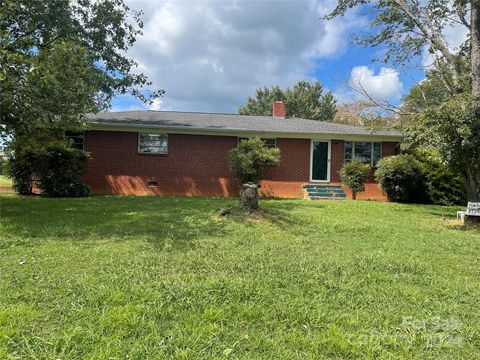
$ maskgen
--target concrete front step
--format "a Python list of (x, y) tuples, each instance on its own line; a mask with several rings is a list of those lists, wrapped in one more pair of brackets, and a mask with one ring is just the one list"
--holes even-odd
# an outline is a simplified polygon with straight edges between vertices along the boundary
[(328, 185), (330, 186), (312, 185), (305, 185), (304, 188), (308, 190), (318, 190), (316, 189), (325, 190), (342, 190), (344, 189), (340, 186), (334, 186)]
[(344, 193), (344, 190), (342, 189), (306, 189), (306, 191), (310, 193), (310, 192), (315, 193), (313, 192), (318, 192), (335, 193)]
[(307, 192), (308, 195), (313, 196), (343, 196), (346, 194), (343, 192), (334, 192), (336, 193), (328, 192)]
[(303, 186), (306, 191), (309, 198), (313, 200), (320, 199), (345, 199), (346, 195), (342, 187), (337, 185), (324, 185), (312, 184), (308, 184)]
[(327, 199), (334, 200), (342, 200), (346, 199), (346, 195), (342, 195), (344, 196), (338, 196), (334, 197), (330, 196), (309, 196), (310, 199), (313, 200)]

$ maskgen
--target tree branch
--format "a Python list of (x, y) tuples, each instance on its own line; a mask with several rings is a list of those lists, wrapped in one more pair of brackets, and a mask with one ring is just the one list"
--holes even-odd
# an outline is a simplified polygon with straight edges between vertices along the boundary
[(411, 11), (403, 0), (393, 0), (419, 29), (430, 42), (433, 48), (441, 52), (447, 62), (450, 71), (451, 71), (454, 84), (455, 93), (459, 93), (459, 74), (457, 69), (455, 56), (450, 52), (446, 43), (442, 36), (442, 35), (434, 25), (427, 11), (423, 12), (427, 26), (422, 23), (419, 15), (422, 13), (419, 6), (415, 6), (416, 15)]

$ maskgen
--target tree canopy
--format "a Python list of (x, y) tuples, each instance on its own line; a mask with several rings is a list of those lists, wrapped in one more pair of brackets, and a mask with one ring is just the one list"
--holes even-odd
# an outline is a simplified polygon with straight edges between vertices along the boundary
[(239, 113), (243, 115), (257, 115), (272, 116), (272, 106), (274, 102), (280, 100), (284, 101), (286, 108), (287, 116), (318, 120), (331, 121), (336, 113), (336, 100), (330, 92), (324, 93), (324, 89), (320, 82), (311, 83), (305, 80), (297, 82), (292, 88), (282, 89), (278, 86), (259, 88), (256, 90), (256, 94), (254, 98), (248, 97), (246, 104), (239, 108)]
[[(343, 15), (351, 8), (368, 5), (374, 8), (374, 16), (370, 24), (374, 30), (368, 35), (356, 39), (357, 43), (366, 46), (374, 46), (385, 45), (387, 50), (381, 60), (398, 65), (404, 65), (411, 62), (412, 58), (419, 56), (427, 49), (439, 74), (443, 85), (450, 94), (465, 92), (461, 69), (466, 65), (462, 60), (462, 52), (456, 52), (450, 48), (444, 32), (447, 28), (459, 25), (467, 28), (471, 32), (469, 50), (473, 72), (469, 71), (469, 77), (473, 79), (473, 90), (478, 92), (476, 83), (480, 83), (480, 17), (480, 2), (473, 0), (468, 1), (432, 0), (421, 2), (414, 0), (388, 0), (384, 1), (362, 0), (339, 0), (336, 7), (325, 19), (330, 19)], [(466, 18), (470, 15), (470, 21)]]
[(131, 94), (146, 103), (163, 94), (162, 90), (146, 92), (144, 88), (151, 85), (144, 74), (135, 72), (136, 63), (124, 54), (134, 43), (143, 25), (140, 19), (141, 12), (132, 10), (124, 4), (123, 0), (84, 0), (80, 1), (58, 0), (2, 0), (0, 4), (0, 120), (3, 133), (30, 134), (39, 128), (53, 126), (79, 126), (84, 113), (97, 112), (108, 108), (113, 97), (119, 94)]
[[(325, 18), (329, 19), (346, 14), (349, 9), (359, 6), (372, 6), (374, 17), (370, 24), (374, 30), (368, 35), (357, 39), (357, 43), (367, 46), (387, 46), (383, 61), (399, 65), (410, 65), (413, 59), (428, 50), (433, 62), (429, 68), (423, 81), (412, 88), (410, 92), (404, 99), (404, 106), (409, 114), (411, 124), (405, 133), (411, 145), (427, 146), (438, 151), (442, 158), (456, 173), (461, 174), (467, 186), (467, 193), (469, 201), (480, 201), (480, 17), (480, 0), (451, 1), (447, 0), (428, 0), (424, 2), (413, 0), (387, 0), (383, 1), (363, 0), (339, 0), (335, 9)], [(461, 25), (469, 30), (469, 38), (458, 50), (450, 48), (445, 35), (446, 28)]]

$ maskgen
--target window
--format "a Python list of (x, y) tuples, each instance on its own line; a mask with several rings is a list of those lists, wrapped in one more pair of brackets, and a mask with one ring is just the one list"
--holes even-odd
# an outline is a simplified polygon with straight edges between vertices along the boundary
[(374, 142), (373, 145), (373, 165), (377, 165), (376, 164), (380, 159), (382, 155), (382, 144), (379, 142)]
[(164, 154), (168, 153), (168, 134), (153, 134), (139, 133), (139, 153)]
[(375, 166), (377, 162), (381, 157), (382, 146), (380, 142), (345, 142), (345, 161), (350, 161), (353, 159)]
[(82, 132), (66, 131), (65, 134), (66, 138), (70, 141), (73, 147), (82, 150), (84, 149), (84, 133)]
[[(275, 148), (276, 146), (276, 139), (274, 138), (261, 138), (261, 139), (264, 143), (265, 146), (269, 148)], [(249, 139), (245, 137), (239, 137), (238, 139), (238, 143), (241, 143), (239, 142)]]

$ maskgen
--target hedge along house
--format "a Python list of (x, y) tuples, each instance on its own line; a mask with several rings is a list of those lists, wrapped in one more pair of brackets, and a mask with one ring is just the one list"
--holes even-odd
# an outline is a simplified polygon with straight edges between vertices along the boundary
[[(373, 165), (381, 157), (396, 154), (401, 137), (399, 133), (391, 131), (370, 132), (362, 128), (334, 123), (286, 117), (284, 102), (275, 102), (272, 116), (251, 116), (231, 114), (153, 111), (133, 111), (100, 113), (87, 116), (87, 130), (80, 136), (75, 138), (76, 145), (91, 153), (84, 172), (84, 180), (91, 186), (93, 194), (212, 196), (238, 196), (239, 189), (234, 173), (229, 169), (228, 154), (243, 139), (254, 136), (263, 138), (266, 145), (280, 147), (282, 160), (280, 165), (269, 170), (265, 179), (261, 183), (261, 192), (263, 196), (290, 198), (306, 197), (308, 192), (312, 197), (344, 196), (350, 192), (340, 187), (339, 170), (344, 162), (355, 157)], [(364, 193), (359, 194), (359, 198), (383, 199), (384, 195), (371, 177)]]

